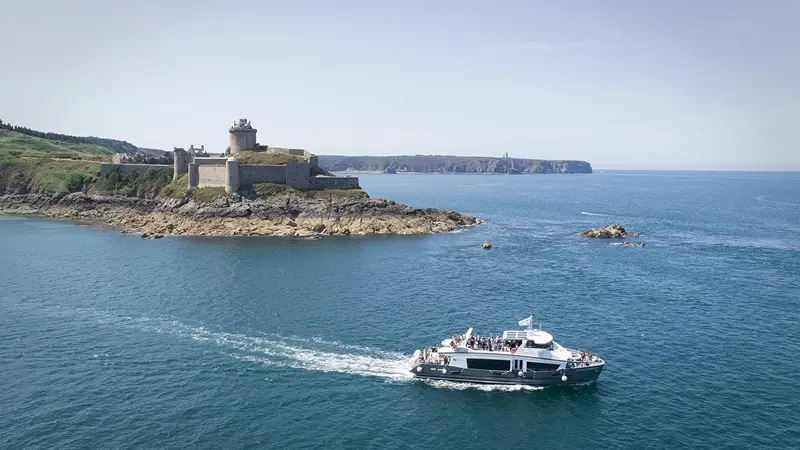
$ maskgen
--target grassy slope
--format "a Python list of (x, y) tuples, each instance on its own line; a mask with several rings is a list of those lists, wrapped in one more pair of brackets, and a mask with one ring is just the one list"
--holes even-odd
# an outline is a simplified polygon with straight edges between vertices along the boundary
[(74, 143), (45, 139), (27, 135), (21, 133), (0, 129), (0, 157), (44, 157), (91, 160), (107, 160), (115, 153), (107, 148), (92, 144)]
[(9, 158), (0, 158), (0, 193), (26, 187), (32, 188), (37, 187), (50, 192), (75, 192), (92, 185), (96, 180), (96, 175), (99, 171), (99, 164), (85, 161), (68, 161), (41, 159)]
[(243, 164), (277, 165), (284, 164), (291, 162), (305, 162), (304, 158), (299, 156), (280, 153), (259, 152), (249, 151), (244, 151), (239, 153), (236, 158)]

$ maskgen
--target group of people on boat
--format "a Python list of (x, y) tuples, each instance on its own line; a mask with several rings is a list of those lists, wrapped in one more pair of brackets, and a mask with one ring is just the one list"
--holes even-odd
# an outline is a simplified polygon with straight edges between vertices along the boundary
[(567, 367), (571, 368), (576, 367), (587, 367), (600, 360), (599, 358), (585, 351), (580, 351), (580, 358), (577, 360), (572, 359), (567, 362)]
[(438, 364), (449, 365), (449, 357), (446, 356), (439, 353), (436, 347), (427, 347), (429, 348), (424, 348), (417, 358), (416, 362), (421, 363)]
[[(523, 341), (519, 339), (505, 339), (501, 336), (490, 336), (486, 337), (482, 336), (470, 336), (466, 341), (465, 347), (475, 350), (494, 351), (515, 353), (518, 348), (522, 347)], [(455, 348), (461, 344), (464, 340), (464, 336), (459, 334), (454, 334), (451, 340), (451, 347)], [(552, 341), (545, 348), (548, 350), (553, 350)]]

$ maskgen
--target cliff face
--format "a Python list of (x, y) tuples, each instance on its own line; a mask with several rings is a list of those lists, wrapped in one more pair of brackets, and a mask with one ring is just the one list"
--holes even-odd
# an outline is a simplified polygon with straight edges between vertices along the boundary
[(400, 172), (447, 173), (513, 173), (550, 174), (592, 173), (591, 165), (585, 161), (524, 159), (518, 158), (468, 157), (428, 155), (402, 156), (353, 156), (319, 155), (318, 160), (320, 167), (332, 172), (357, 171), (384, 172), (391, 173), (392, 170)]

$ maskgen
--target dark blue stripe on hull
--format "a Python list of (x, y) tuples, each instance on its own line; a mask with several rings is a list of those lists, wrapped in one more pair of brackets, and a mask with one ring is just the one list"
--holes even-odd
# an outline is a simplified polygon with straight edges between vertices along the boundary
[[(447, 366), (439, 366), (427, 364), (422, 364), (411, 371), (416, 378), (425, 379), (487, 384), (543, 386), (565, 384), (583, 383), (596, 381), (603, 369), (603, 366), (587, 368), (574, 368), (566, 370), (567, 382), (561, 380), (562, 372), (524, 372), (522, 377), (512, 372), (497, 372), (472, 369), (465, 369)], [(422, 372), (417, 372), (416, 368), (422, 366)], [(443, 368), (447, 368), (447, 373), (440, 373)]]

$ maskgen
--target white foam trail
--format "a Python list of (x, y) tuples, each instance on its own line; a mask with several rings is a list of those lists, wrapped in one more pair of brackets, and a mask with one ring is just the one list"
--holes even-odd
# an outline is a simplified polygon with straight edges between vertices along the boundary
[(582, 215), (593, 216), (605, 216), (605, 214), (596, 213), (586, 212), (581, 212)]
[[(318, 337), (283, 336), (272, 334), (253, 336), (211, 330), (202, 326), (191, 326), (174, 319), (101, 315), (100, 322), (130, 326), (139, 330), (174, 335), (217, 346), (223, 349), (223, 354), (237, 360), (272, 367), (279, 367), (303, 370), (346, 374), (379, 378), (394, 382), (405, 382), (416, 380), (410, 372), (412, 365), (409, 360), (410, 355), (366, 346), (346, 344), (339, 341), (328, 341)], [(539, 386), (485, 384), (419, 379), (432, 388), (455, 390), (476, 390), (490, 392), (538, 391), (545, 388)]]
[[(225, 354), (241, 361), (256, 362), (266, 365), (314, 371), (329, 372), (375, 377), (398, 381), (413, 379), (410, 369), (409, 356), (398, 352), (392, 352), (370, 347), (344, 344), (338, 341), (327, 341), (318, 337), (303, 338), (295, 336), (286, 337), (277, 335), (249, 336), (244, 334), (213, 331), (201, 326), (193, 327), (174, 320), (154, 319), (144, 317), (136, 319), (130, 318), (134, 326), (142, 330), (188, 337), (195, 341), (210, 343), (228, 350)], [(311, 348), (312, 344), (325, 348)], [(238, 350), (243, 353), (234, 353), (229, 350)], [(335, 350), (349, 350), (344, 352)]]

